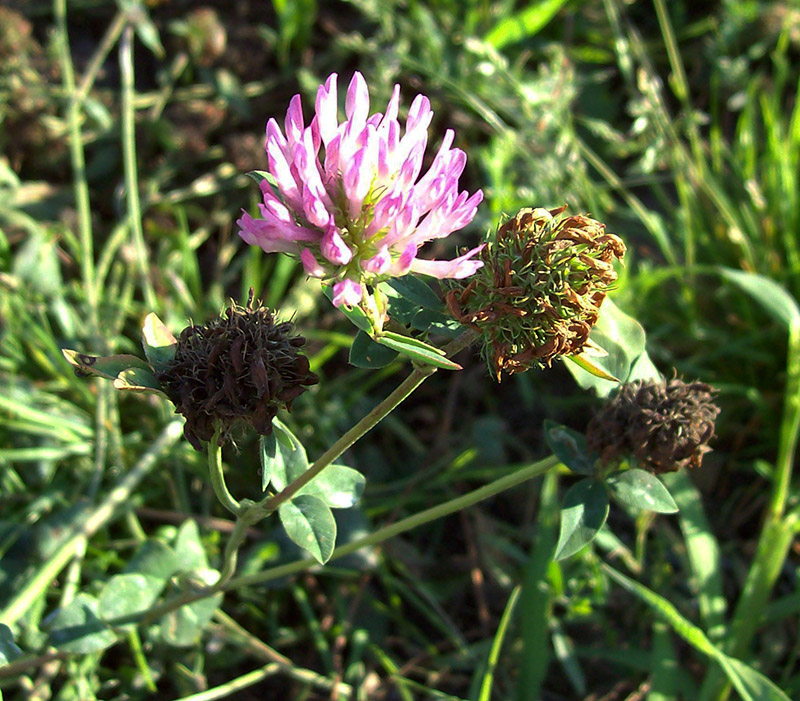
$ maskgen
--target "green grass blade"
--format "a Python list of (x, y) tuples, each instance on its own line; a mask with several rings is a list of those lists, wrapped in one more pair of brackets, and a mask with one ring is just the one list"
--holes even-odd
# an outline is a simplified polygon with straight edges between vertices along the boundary
[(676, 472), (662, 476), (679, 508), (678, 519), (686, 545), (689, 564), (696, 583), (698, 604), (701, 618), (711, 640), (718, 641), (724, 632), (727, 602), (723, 592), (719, 546), (704, 512), (699, 492), (685, 472)]
[(512, 592), (510, 596), (498, 626), (489, 654), (485, 671), (478, 698), (479, 701), (491, 701), (495, 669), (499, 660), (502, 645), (508, 631), (509, 624), (512, 615), (515, 609), (521, 593), (521, 586), (518, 585)]

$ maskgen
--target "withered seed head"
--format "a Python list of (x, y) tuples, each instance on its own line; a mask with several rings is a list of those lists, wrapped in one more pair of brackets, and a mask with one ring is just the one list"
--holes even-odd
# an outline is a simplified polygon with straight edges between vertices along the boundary
[(305, 342), (302, 336), (292, 336), (293, 326), (290, 322), (276, 323), (271, 312), (260, 306), (252, 307), (252, 301), (244, 308), (232, 302), (222, 315), (203, 326), (190, 326), (184, 329), (178, 338), (175, 356), (166, 370), (156, 375), (163, 389), (186, 419), (184, 435), (196, 449), (202, 450), (201, 442), (210, 440), (218, 428), (221, 432), (220, 441), (229, 440), (232, 428), (251, 425), (258, 434), (267, 435), (272, 431), (272, 421), (280, 407), (289, 408), (293, 400), (318, 381), (317, 376), (309, 371), (309, 360), (298, 352)]
[(606, 465), (613, 465), (631, 456), (644, 468), (656, 473), (677, 471), (685, 467), (699, 467), (704, 454), (712, 450), (707, 444), (714, 435), (714, 422), (720, 410), (713, 402), (714, 389), (702, 382), (686, 383), (676, 378), (669, 381), (636, 381), (622, 385), (617, 393), (592, 419), (587, 427), (586, 436), (589, 447), (599, 453), (601, 462)]
[(626, 247), (618, 237), (605, 231), (604, 225), (586, 216), (560, 216), (566, 207), (551, 210), (526, 208), (503, 224), (481, 253), (484, 266), (462, 286), (451, 289), (447, 296), (448, 309), (457, 320), (479, 332), (482, 343), (482, 354), (499, 382), (503, 372), (512, 374), (550, 365), (555, 357), (578, 354), (585, 344), (607, 291), (617, 278), (612, 261), (622, 258)]

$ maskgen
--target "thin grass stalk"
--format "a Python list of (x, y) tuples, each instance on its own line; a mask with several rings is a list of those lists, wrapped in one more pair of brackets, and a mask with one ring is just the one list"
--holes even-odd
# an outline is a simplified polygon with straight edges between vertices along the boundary
[(80, 105), (76, 91), (74, 69), (72, 61), (66, 19), (66, 0), (54, 0), (54, 11), (58, 35), (58, 49), (68, 107), (67, 119), (69, 132), (69, 142), (71, 162), (73, 173), (73, 184), (76, 204), (81, 252), (81, 270), (83, 286), (86, 293), (92, 334), (96, 334), (98, 329), (98, 290), (95, 283), (94, 257), (90, 202), (80, 121)]
[[(781, 426), (773, 490), (754, 559), (735, 609), (734, 615), (725, 644), (725, 652), (735, 658), (745, 657), (767, 606), (771, 592), (782, 570), (797, 531), (800, 514), (796, 511), (785, 515), (795, 454), (800, 433), (800, 322), (795, 321), (790, 329), (787, 369), (787, 383), (784, 398), (784, 410)], [(701, 700), (724, 701), (730, 695), (731, 685), (718, 669), (712, 669), (706, 677), (701, 692)]]
[(123, 159), (127, 197), (128, 219), (137, 259), (145, 302), (148, 310), (156, 310), (157, 302), (152, 282), (149, 275), (148, 253), (145, 245), (141, 222), (142, 214), (139, 196), (138, 173), (136, 155), (135, 129), (133, 44), (134, 28), (129, 22), (121, 33), (119, 59), (121, 74), (121, 107)]
[(126, 503), (139, 483), (155, 465), (160, 457), (178, 440), (182, 432), (182, 424), (177, 420), (166, 426), (137, 462), (117, 483), (106, 495), (102, 503), (87, 512), (83, 511), (75, 516), (71, 524), (64, 525), (64, 530), (73, 533), (50, 558), (40, 566), (36, 573), (0, 612), (0, 622), (10, 626), (17, 622), (46, 590), (62, 570), (73, 558), (84, 539), (88, 538), (109, 521), (119, 507)]

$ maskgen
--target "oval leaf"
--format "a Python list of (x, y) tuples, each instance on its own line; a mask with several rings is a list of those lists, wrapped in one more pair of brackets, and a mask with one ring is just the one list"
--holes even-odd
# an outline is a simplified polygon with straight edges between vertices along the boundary
[(404, 276), (390, 279), (384, 283), (398, 294), (398, 295), (420, 307), (430, 310), (440, 310), (442, 307), (442, 302), (428, 284), (419, 278), (413, 275), (406, 275)]
[(605, 485), (593, 479), (584, 479), (574, 485), (566, 492), (562, 506), (560, 534), (555, 556), (556, 560), (563, 559), (572, 555), (591, 542), (605, 523), (609, 510), (609, 500)]
[(440, 349), (434, 347), (412, 338), (389, 332), (385, 332), (376, 342), (382, 344), (421, 363), (439, 368), (453, 370), (462, 370), (461, 366), (445, 357)]
[[(187, 647), (195, 645), (221, 603), (224, 595), (219, 593), (210, 597), (199, 600), (171, 612), (160, 619), (159, 637), (168, 644), (180, 647)], [(202, 568), (192, 571), (192, 578), (196, 580), (195, 584), (210, 586), (216, 583), (219, 578), (219, 572), (209, 569)]]
[(62, 651), (79, 654), (86, 654), (102, 650), (114, 644), (116, 640), (116, 636), (104, 622), (98, 618), (98, 600), (94, 597), (84, 593), (79, 593), (67, 606), (57, 612), (51, 623), (50, 643)]
[[(166, 580), (142, 574), (120, 574), (112, 577), (106, 583), (100, 594), (98, 604), (98, 617), (106, 621), (146, 611), (156, 600), (166, 584)], [(134, 624), (129, 624), (125, 627), (132, 628)]]
[(398, 357), (398, 352), (376, 342), (364, 331), (359, 331), (354, 340), (351, 347), (349, 357), (349, 363), (356, 367), (375, 369), (384, 367), (388, 365)]
[(322, 564), (328, 561), (335, 547), (336, 531), (336, 522), (330, 509), (322, 500), (314, 496), (308, 494), (295, 497), (291, 502), (286, 502), (279, 507), (279, 515), (284, 528), (289, 538), (300, 547), (306, 550), (318, 561)]
[(309, 494), (318, 498), (331, 508), (351, 508), (359, 501), (364, 489), (366, 480), (364, 476), (356, 470), (344, 465), (332, 464), (323, 469), (312, 481), (300, 490), (299, 494)]
[[(261, 457), (263, 472), (268, 473), (269, 481), (275, 490), (280, 491), (306, 471), (309, 466), (306, 452), (300, 441), (285, 424), (276, 418), (273, 422), (273, 430), (276, 440), (276, 451), (272, 458), (263, 451)], [(262, 476), (262, 484), (266, 478)]]
[(641, 469), (630, 469), (609, 475), (606, 481), (614, 498), (621, 503), (637, 511), (646, 510), (662, 513), (674, 513), (678, 511), (678, 507), (664, 484), (652, 474)]
[(136, 368), (149, 371), (151, 369), (144, 360), (133, 355), (125, 354), (106, 356), (99, 356), (81, 353), (68, 349), (62, 349), (62, 353), (67, 361), (75, 368), (76, 374), (84, 376), (95, 375), (110, 380), (115, 380), (119, 374), (127, 370)]
[(22, 655), (23, 651), (18, 647), (14, 641), (12, 631), (8, 625), (0, 623), (0, 667), (7, 665)]
[[(594, 345), (603, 349), (605, 355), (593, 355), (590, 350), (569, 359), (574, 361), (565, 365), (580, 387), (587, 389), (594, 389), (598, 396), (605, 397), (616, 387), (616, 382), (603, 377), (603, 373), (620, 381), (627, 381), (630, 376), (632, 368), (646, 352), (644, 328), (633, 318), (621, 311), (608, 297), (604, 302), (597, 322), (590, 334), (590, 339)], [(591, 371), (580, 366), (591, 365)]]
[(113, 382), (114, 388), (118, 390), (129, 391), (140, 393), (160, 394), (165, 396), (160, 384), (150, 369), (136, 368), (130, 368), (121, 372)]
[(177, 340), (155, 313), (149, 313), (144, 320), (143, 329), (143, 345), (146, 357), (156, 372), (165, 370), (174, 357), (177, 346)]
[(574, 472), (585, 475), (592, 475), (595, 471), (595, 463), (598, 456), (589, 450), (585, 437), (581, 434), (565, 426), (546, 419), (543, 425), (545, 439), (554, 455), (567, 467)]

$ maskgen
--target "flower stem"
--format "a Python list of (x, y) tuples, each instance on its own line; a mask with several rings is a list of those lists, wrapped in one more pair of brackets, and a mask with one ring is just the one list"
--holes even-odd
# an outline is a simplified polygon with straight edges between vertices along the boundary
[[(277, 494), (259, 503), (258, 507), (262, 518), (273, 512), (282, 504), (289, 500), (329, 465), (390, 413), (412, 393), (426, 379), (436, 371), (435, 367), (427, 365), (416, 367), (408, 377), (390, 394), (349, 430), (332, 446), (311, 465), (308, 470)], [(447, 357), (454, 355), (468, 346), (474, 339), (473, 331), (467, 331), (443, 348)]]
[(220, 432), (218, 429), (208, 444), (208, 453), (209, 471), (212, 487), (218, 499), (223, 506), (234, 514), (239, 516), (242, 509), (240, 504), (231, 494), (226, 485), (222, 468), (220, 439)]
[[(384, 527), (367, 536), (340, 546), (334, 550), (329, 561), (351, 554), (365, 547), (376, 545), (398, 535), (464, 509), (516, 486), (535, 477), (542, 475), (561, 463), (555, 456), (549, 456), (470, 492)], [(319, 565), (318, 561), (312, 557), (275, 567), (258, 573), (231, 578), (223, 582), (221, 577), (215, 585), (202, 590), (184, 592), (167, 601), (148, 610), (106, 621), (112, 628), (132, 623), (151, 622), (180, 607), (211, 596), (221, 591), (227, 591), (250, 585), (259, 584), (295, 574)]]
[[(378, 544), (390, 538), (461, 510), (543, 474), (559, 464), (559, 459), (554, 456), (550, 456), (470, 492), (384, 527), (367, 536), (340, 546), (334, 550), (329, 561), (351, 554), (365, 547)], [(262, 583), (301, 572), (319, 563), (313, 558), (306, 559), (269, 569), (262, 572), (233, 578), (222, 588), (227, 590), (249, 585)]]

